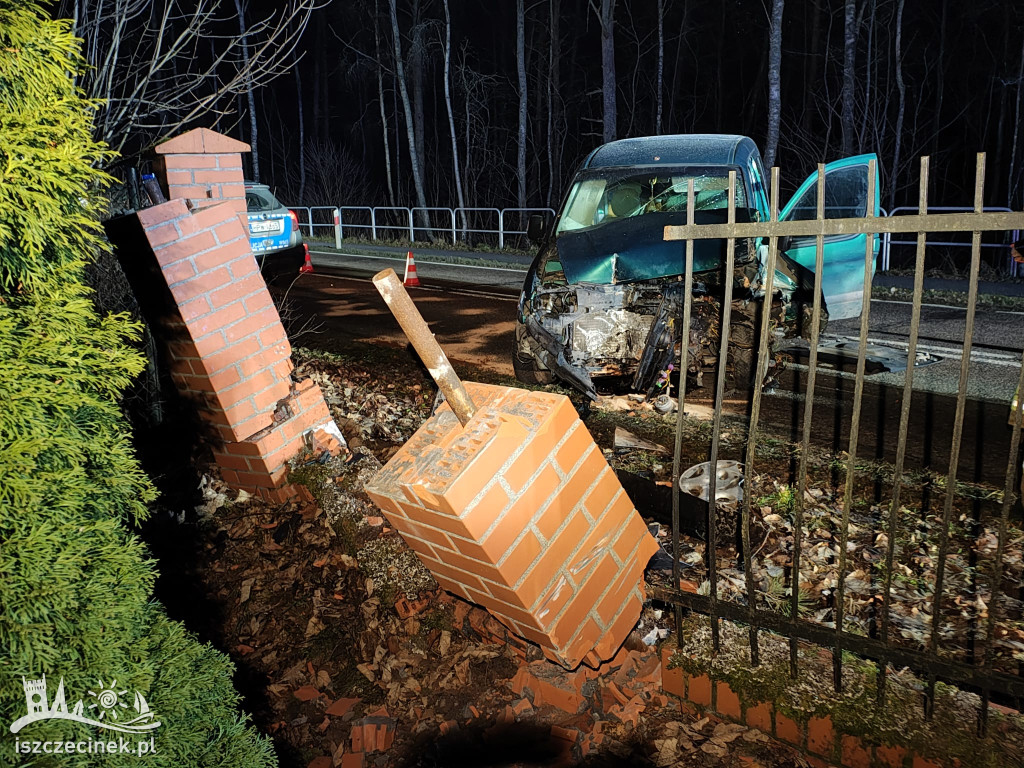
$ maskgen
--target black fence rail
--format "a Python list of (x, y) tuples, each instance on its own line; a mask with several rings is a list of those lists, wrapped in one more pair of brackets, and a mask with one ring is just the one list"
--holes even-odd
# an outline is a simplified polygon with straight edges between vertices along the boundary
[[(941, 630), (949, 596), (945, 594), (949, 568), (954, 502), (975, 320), (983, 232), (1007, 232), (1024, 229), (1024, 213), (983, 211), (985, 156), (977, 157), (973, 212), (928, 213), (929, 158), (920, 158), (919, 214), (894, 218), (873, 217), (876, 194), (874, 161), (867, 167), (868, 215), (862, 218), (830, 218), (826, 215), (824, 166), (819, 166), (816, 218), (779, 222), (779, 169), (772, 169), (771, 220), (764, 222), (736, 222), (736, 174), (730, 174), (728, 219), (725, 224), (695, 224), (693, 181), (689, 183), (687, 225), (666, 228), (665, 239), (685, 241), (685, 288), (680, 328), (689, 329), (693, 299), (695, 239), (720, 239), (726, 241), (721, 326), (728, 330), (733, 297), (734, 245), (739, 238), (759, 238), (768, 245), (763, 296), (772, 297), (780, 239), (798, 236), (816, 238), (815, 287), (810, 326), (808, 370), (792, 511), (793, 540), (785, 572), (785, 597), (768, 605), (756, 583), (752, 561), (752, 495), (749, 484), (740, 507), (739, 535), (744, 583), (732, 600), (720, 595), (719, 537), (721, 521), (716, 489), (730, 333), (721, 332), (709, 458), (708, 495), (709, 512), (704, 561), (707, 588), (695, 593), (681, 588), (680, 461), (683, 445), (683, 418), (677, 420), (673, 473), (671, 546), (673, 558), (671, 587), (655, 587), (653, 596), (674, 606), (677, 627), (681, 627), (684, 608), (710, 617), (713, 653), (720, 649), (720, 619), (748, 626), (751, 663), (759, 665), (759, 634), (766, 630), (789, 638), (791, 675), (798, 676), (798, 643), (803, 640), (832, 650), (835, 691), (842, 691), (844, 651), (878, 663), (877, 698), (885, 702), (887, 667), (909, 667), (925, 679), (925, 716), (931, 716), (937, 680), (979, 693), (978, 728), (984, 734), (992, 695), (1020, 706), (1024, 698), (1023, 653), (996, 658), (1001, 619), (1011, 609), (1020, 614), (1019, 595), (1008, 594), (1004, 577), (1010, 509), (1015, 502), (1024, 397), (1012, 417), (1012, 432), (999, 514), (990, 522), (995, 528), (995, 551), (976, 575), (977, 595), (987, 586), (987, 610), (973, 609), (967, 650), (950, 646)], [(914, 396), (914, 366), (906, 368), (892, 483), (881, 519), (885, 532), (884, 549), (879, 560), (881, 605), (876, 595), (869, 632), (847, 622), (848, 555), (868, 339), (875, 239), (885, 232), (916, 233), (915, 274), (908, 357), (915, 360), (921, 321), (926, 238), (927, 233), (969, 233), (971, 240), (969, 291), (948, 471), (934, 557), (934, 586), (930, 596), (930, 625), (910, 640), (893, 629), (893, 585), (898, 538), (906, 522), (900, 513), (908, 469), (905, 465), (911, 402)], [(831, 235), (866, 235), (862, 308), (849, 440), (845, 460), (845, 486), (838, 529), (838, 559), (829, 615), (815, 620), (802, 616), (801, 577), (811, 433), (814, 414), (820, 320), (823, 311), (820, 285), (825, 238)], [(750, 406), (750, 420), (745, 447), (744, 477), (754, 478), (763, 388), (755, 385)], [(771, 323), (760, 321), (756, 381), (763, 382), (767, 374)], [(681, 344), (679, 371), (688, 371), (688, 343)], [(686, 398), (686, 376), (679, 377), (679, 414)], [(1018, 376), (1018, 390), (1024, 392), (1024, 364)]]

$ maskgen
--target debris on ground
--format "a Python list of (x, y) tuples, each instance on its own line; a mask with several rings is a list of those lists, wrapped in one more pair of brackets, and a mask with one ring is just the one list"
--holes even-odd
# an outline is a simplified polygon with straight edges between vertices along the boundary
[[(681, 713), (661, 692), (658, 646), (675, 629), (670, 617), (647, 605), (636, 630), (616, 657), (597, 670), (567, 671), (541, 658), (538, 648), (512, 635), (487, 612), (443, 593), (365, 493), (364, 484), (429, 415), (435, 392), (421, 372), (387, 384), (359, 362), (324, 357), (300, 359), (299, 369), (318, 383), (354, 454), (347, 460), (306, 456), (293, 461), (291, 478), (309, 492), (278, 506), (230, 490), (209, 466), (203, 479), (196, 537), (199, 554), (190, 570), (220, 615), (212, 640), (231, 655), (246, 682), (247, 707), (258, 727), (274, 737), (282, 767), (455, 765), (497, 753), (510, 764), (636, 764), (666, 766), (800, 766), (804, 760), (756, 730)], [(939, 520), (902, 509), (894, 564), (892, 613), (893, 641), (915, 644), (929, 631)], [(760, 604), (784, 611), (795, 527), (794, 490), (762, 474), (745, 483), (755, 520), (752, 559)], [(952, 528), (941, 633), (952, 638), (988, 614), (991, 592), (987, 575), (996, 550), (995, 526), (963, 515)], [(799, 600), (801, 615), (829, 625), (837, 573), (843, 489), (810, 489), (804, 498)], [(852, 514), (847, 557), (847, 625), (866, 632), (879, 611), (887, 537), (887, 509), (865, 503)], [(1000, 603), (996, 667), (1024, 659), (1021, 603), (1006, 597)], [(680, 537), (681, 589), (708, 592), (704, 541), (695, 536)], [(733, 544), (718, 540), (719, 599), (741, 600), (745, 582)], [(1012, 527), (1003, 553), (1006, 584), (1021, 581), (1024, 534)], [(671, 532), (655, 523), (652, 528), (669, 558), (669, 570), (650, 573), (652, 585), (671, 578)]]

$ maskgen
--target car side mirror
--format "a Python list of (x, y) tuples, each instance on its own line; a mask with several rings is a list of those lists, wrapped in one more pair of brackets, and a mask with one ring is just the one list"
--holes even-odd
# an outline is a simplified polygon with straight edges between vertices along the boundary
[(538, 244), (543, 240), (547, 233), (550, 226), (550, 216), (546, 213), (539, 213), (535, 214), (531, 214), (528, 221), (527, 233), (527, 237), (532, 244)]

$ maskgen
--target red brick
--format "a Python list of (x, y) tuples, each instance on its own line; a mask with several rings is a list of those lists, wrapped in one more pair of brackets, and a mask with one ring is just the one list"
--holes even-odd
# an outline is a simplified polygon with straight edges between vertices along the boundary
[(843, 734), (841, 740), (841, 757), (842, 765), (848, 768), (871, 768), (872, 762), (870, 751), (866, 748), (859, 737)]
[(146, 236), (151, 247), (157, 247), (176, 240), (180, 237), (178, 230), (174, 223), (169, 222), (146, 230)]
[[(266, 284), (260, 274), (255, 273), (241, 280), (233, 281), (225, 287), (213, 292), (210, 296), (211, 303), (215, 306), (223, 306), (228, 303), (256, 294), (267, 294)], [(269, 295), (266, 301), (270, 302)], [(224, 246), (229, 249), (232, 246)]]
[(755, 705), (747, 707), (745, 713), (745, 721), (748, 726), (755, 728), (769, 734), (772, 732), (772, 706), (770, 702), (762, 702)]
[(811, 717), (807, 724), (807, 747), (810, 752), (826, 757), (832, 756), (835, 735), (833, 725), (830, 717), (821, 718)]
[(908, 750), (905, 747), (896, 745), (891, 746), (887, 745), (879, 745), (875, 747), (875, 763), (883, 768), (904, 768), (908, 754)]
[(912, 768), (943, 768), (942, 764), (939, 762), (928, 760), (918, 755), (913, 755)]
[(733, 691), (727, 682), (719, 681), (716, 686), (716, 692), (717, 696), (715, 709), (718, 713), (731, 719), (738, 721), (742, 720), (742, 714), (739, 696)]
[(707, 675), (703, 675), (696, 677), (690, 676), (688, 686), (688, 697), (690, 701), (701, 706), (707, 707), (711, 707), (711, 681)]
[(193, 278), (196, 274), (196, 270), (193, 264), (190, 260), (184, 260), (163, 268), (162, 272), (166, 283), (170, 286)]
[(365, 753), (361, 752), (348, 752), (342, 755), (339, 768), (364, 768), (365, 764)]
[(797, 746), (802, 746), (803, 729), (800, 724), (776, 710), (775, 715), (775, 734), (777, 738)]
[(662, 666), (662, 690), (680, 698), (686, 698), (686, 679), (682, 667), (672, 667), (668, 666), (671, 656), (666, 652), (663, 657)]
[(217, 332), (209, 333), (200, 338), (195, 340), (195, 345), (201, 357), (204, 357), (218, 352), (226, 346), (226, 343), (222, 333), (218, 331)]
[(564, 473), (568, 474), (590, 447), (594, 444), (592, 437), (581, 421), (563, 445), (557, 450), (555, 458), (558, 465)]
[[(241, 341), (212, 356), (203, 358), (204, 369), (211, 373), (215, 373), (235, 363), (241, 364), (247, 359), (261, 351), (256, 340), (249, 338)], [(257, 361), (254, 369), (259, 370), (263, 369), (262, 361)], [(243, 366), (242, 371), (247, 375), (251, 375)]]
[(187, 169), (212, 168), (217, 166), (217, 155), (193, 154), (175, 154), (163, 156), (164, 164), (168, 170), (177, 169)]
[(250, 467), (247, 460), (241, 457), (220, 453), (215, 453), (215, 459), (217, 464), (223, 468), (241, 471), (250, 471)]
[(191, 300), (178, 305), (179, 312), (182, 318), (186, 323), (211, 311), (209, 303), (205, 296), (199, 296)]
[(165, 176), (165, 183), (170, 186), (192, 185), (195, 181), (193, 174), (191, 169), (167, 169)]
[(171, 201), (140, 210), (135, 214), (142, 227), (147, 231), (160, 225), (188, 215), (188, 210), (183, 201), (171, 200)]
[(208, 232), (201, 232), (191, 237), (176, 240), (161, 246), (154, 248), (154, 253), (161, 268), (165, 267), (209, 249), (215, 245), (212, 234)]

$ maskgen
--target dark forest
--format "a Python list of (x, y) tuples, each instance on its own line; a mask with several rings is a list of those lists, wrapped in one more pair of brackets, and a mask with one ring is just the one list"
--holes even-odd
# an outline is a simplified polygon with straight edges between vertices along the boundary
[[(337, 0), (319, 5), (237, 1), (196, 4), (209, 12), (203, 39), (173, 65), (175, 76), (195, 70), (231, 83), (204, 108), (189, 110), (168, 98), (145, 118), (119, 125), (117, 144), (132, 164), (151, 143), (185, 125), (208, 125), (255, 144), (255, 162), (249, 173), (270, 184), (291, 205), (557, 206), (570, 176), (587, 152), (610, 138), (672, 133), (738, 133), (750, 136), (782, 172), (784, 190), (792, 190), (819, 162), (868, 151), (879, 155), (884, 208), (915, 201), (918, 156), (932, 156), (932, 200), (937, 206), (970, 204), (976, 152), (987, 152), (986, 204), (1021, 206), (1024, 183), (1021, 114), (1024, 103), (1024, 4), (999, 0), (957, 3), (946, 0), (525, 0)], [(94, 3), (63, 3), (59, 11), (77, 17), (89, 59), (100, 60), (111, 35), (80, 21)], [(194, 17), (170, 2), (153, 4), (182, 12), (171, 24), (186, 25)], [(230, 38), (237, 50), (220, 57)], [(258, 65), (269, 50), (276, 58)]]

